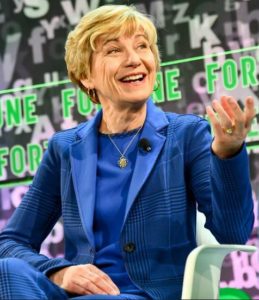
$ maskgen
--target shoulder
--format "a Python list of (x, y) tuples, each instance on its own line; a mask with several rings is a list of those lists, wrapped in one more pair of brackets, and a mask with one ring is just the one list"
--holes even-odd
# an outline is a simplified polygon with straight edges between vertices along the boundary
[(166, 113), (166, 117), (168, 118), (169, 124), (167, 128), (167, 138), (168, 148), (174, 147), (178, 148), (180, 153), (185, 154), (185, 162), (188, 163), (191, 158), (190, 154), (194, 155), (199, 155), (199, 153), (209, 153), (212, 139), (210, 126), (207, 120), (203, 118), (196, 115), (190, 114), (186, 114)]
[(208, 121), (201, 117), (197, 115), (191, 114), (180, 114), (169, 112), (165, 112), (165, 114), (169, 122), (168, 131), (168, 133), (182, 134), (183, 133), (190, 133), (196, 130), (197, 129), (205, 129), (209, 131), (210, 131), (210, 127)]
[(76, 141), (78, 136), (77, 137), (77, 132), (79, 132), (79, 130), (86, 126), (87, 122), (83, 122), (85, 123), (81, 123), (77, 126), (66, 130), (62, 130), (57, 132), (50, 138), (49, 143), (49, 147), (51, 147), (58, 151), (62, 151), (62, 152), (67, 149), (70, 145)]

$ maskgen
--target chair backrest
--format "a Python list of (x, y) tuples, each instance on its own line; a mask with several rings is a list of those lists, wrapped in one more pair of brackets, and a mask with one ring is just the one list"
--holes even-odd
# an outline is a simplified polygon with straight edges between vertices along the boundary
[(182, 295), (182, 299), (218, 299), (219, 289), (219, 283), (222, 263), (226, 255), (232, 251), (243, 251), (252, 252), (256, 251), (256, 247), (243, 245), (220, 245), (210, 231), (204, 228), (205, 220), (205, 216), (198, 212), (197, 215), (197, 242), (199, 246), (192, 251), (189, 255), (186, 262), (184, 276)]
[(213, 235), (210, 230), (209, 230), (204, 227), (205, 225), (206, 219), (205, 215), (197, 210), (196, 217), (196, 240), (198, 247), (199, 245), (210, 244), (219, 244), (216, 239)]

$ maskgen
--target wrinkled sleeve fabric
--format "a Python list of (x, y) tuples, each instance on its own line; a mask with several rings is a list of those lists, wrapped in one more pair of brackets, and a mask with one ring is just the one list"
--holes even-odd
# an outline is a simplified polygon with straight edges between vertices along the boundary
[(202, 212), (206, 215), (206, 222), (205, 227), (209, 229), (220, 243), (235, 244), (244, 244), (248, 239), (252, 231), (254, 219), (252, 193), (250, 179), (248, 157), (244, 143), (241, 150), (233, 157), (226, 159), (222, 159), (218, 157), (212, 152), (211, 147), (212, 139), (208, 122), (198, 117), (193, 124), (192, 129), (188, 131), (189, 141), (187, 144), (187, 172), (189, 185), (191, 192), (198, 204), (198, 210)]
[(70, 262), (63, 258), (49, 258), (43, 255), (39, 254), (40, 247), (43, 241), (47, 236), (59, 218), (61, 214), (60, 183), (60, 158), (57, 149), (55, 135), (49, 142), (48, 148), (45, 153), (35, 176), (32, 184), (8, 222), (5, 228), (0, 235), (0, 258), (6, 258), (10, 257), (21, 258), (48, 276), (48, 273), (56, 269), (71, 265)]

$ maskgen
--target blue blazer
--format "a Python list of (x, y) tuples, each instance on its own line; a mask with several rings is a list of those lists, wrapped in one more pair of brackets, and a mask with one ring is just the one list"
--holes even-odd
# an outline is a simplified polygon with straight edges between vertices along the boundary
[[(149, 294), (152, 299), (167, 300), (180, 298), (185, 261), (188, 254), (196, 245), (195, 231), (196, 217), (196, 207), (206, 215), (206, 224), (220, 243), (246, 243), (253, 226), (253, 207), (249, 177), (248, 161), (245, 146), (233, 158), (222, 160), (212, 154), (210, 149), (211, 137), (208, 123), (202, 118), (192, 115), (181, 115), (173, 113), (164, 113), (149, 100), (147, 104), (147, 116), (140, 138), (148, 138), (152, 148), (150, 153), (138, 152), (127, 199), (126, 212), (120, 238), (121, 250), (127, 271), (134, 283)], [(97, 153), (97, 135), (102, 113), (101, 110), (93, 119), (72, 129), (56, 133), (51, 140), (30, 188), (0, 236), (0, 257), (15, 257), (22, 258), (47, 275), (56, 269), (75, 264), (93, 263), (95, 253), (93, 226), (93, 216), (95, 200)], [(49, 233), (61, 215), (63, 219), (65, 242), (64, 258), (48, 258), (38, 253), (42, 242)]]

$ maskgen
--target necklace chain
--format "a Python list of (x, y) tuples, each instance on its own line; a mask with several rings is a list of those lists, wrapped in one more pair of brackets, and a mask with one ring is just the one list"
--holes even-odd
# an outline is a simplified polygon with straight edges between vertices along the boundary
[(123, 168), (127, 166), (128, 162), (127, 157), (126, 159), (125, 155), (130, 146), (133, 142), (136, 137), (142, 128), (142, 125), (137, 131), (128, 144), (123, 152), (120, 151), (120, 150), (112, 138), (110, 134), (108, 134), (108, 136), (110, 140), (120, 154), (120, 157), (118, 161), (118, 164), (120, 168)]

